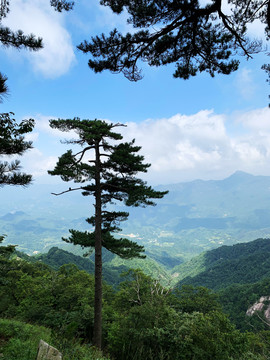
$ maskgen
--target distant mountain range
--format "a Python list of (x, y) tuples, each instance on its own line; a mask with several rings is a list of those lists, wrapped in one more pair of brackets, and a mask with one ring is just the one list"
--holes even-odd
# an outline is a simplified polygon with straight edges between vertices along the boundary
[[(148, 256), (162, 266), (171, 269), (196, 255), (223, 245), (231, 245), (241, 242), (246, 242), (259, 238), (270, 237), (270, 176), (255, 176), (241, 172), (237, 172), (223, 180), (195, 181), (157, 187), (158, 190), (169, 190), (169, 194), (157, 202), (157, 207), (137, 208), (129, 208), (130, 217), (122, 226), (121, 236), (125, 236), (144, 245)], [(67, 236), (69, 228), (84, 230), (88, 229), (88, 225), (84, 219), (93, 213), (93, 199), (81, 196), (78, 192), (74, 192), (56, 197), (50, 193), (64, 190), (67, 185), (63, 183), (59, 185), (40, 185), (36, 184), (25, 189), (20, 188), (4, 187), (0, 189), (0, 233), (8, 235), (6, 242), (18, 245), (18, 249), (30, 254), (37, 252), (45, 252), (54, 246), (61, 247), (81, 255), (81, 250), (70, 246), (61, 240), (61, 236)]]

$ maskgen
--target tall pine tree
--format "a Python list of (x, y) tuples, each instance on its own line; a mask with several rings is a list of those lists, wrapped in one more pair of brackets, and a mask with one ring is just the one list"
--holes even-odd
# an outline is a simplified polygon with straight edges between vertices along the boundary
[(136, 243), (127, 239), (114, 237), (113, 233), (119, 231), (119, 222), (128, 219), (128, 212), (109, 210), (106, 205), (121, 202), (128, 206), (138, 206), (155, 205), (152, 199), (162, 198), (167, 192), (156, 191), (142, 180), (136, 177), (138, 172), (146, 172), (150, 165), (143, 163), (144, 157), (138, 154), (140, 147), (135, 145), (135, 141), (127, 142), (121, 142), (123, 136), (113, 130), (123, 124), (112, 124), (99, 120), (82, 120), (76, 118), (64, 120), (50, 120), (50, 126), (61, 131), (74, 131), (78, 134), (78, 138), (65, 142), (82, 147), (77, 153), (69, 150), (59, 158), (54, 170), (48, 172), (52, 175), (59, 175), (63, 181), (73, 181), (82, 185), (78, 187), (69, 188), (58, 195), (75, 190), (81, 190), (84, 196), (92, 195), (95, 199), (95, 214), (86, 220), (95, 228), (92, 232), (82, 232), (70, 229), (71, 237), (63, 240), (76, 245), (80, 245), (84, 248), (95, 247), (95, 278), (94, 335), (93, 344), (101, 349), (102, 335), (102, 246), (123, 258), (143, 257), (144, 248)]

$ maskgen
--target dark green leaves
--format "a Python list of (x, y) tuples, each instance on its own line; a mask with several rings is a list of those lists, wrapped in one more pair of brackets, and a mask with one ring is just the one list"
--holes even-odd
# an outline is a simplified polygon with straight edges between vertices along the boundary
[[(75, 230), (70, 230), (71, 236), (64, 240), (83, 247), (95, 247), (97, 233), (101, 233), (102, 246), (114, 253), (124, 258), (142, 257), (143, 247), (127, 239), (113, 237), (110, 233), (120, 231), (119, 222), (127, 220), (129, 213), (122, 211), (107, 210), (107, 205), (121, 202), (128, 206), (138, 206), (155, 205), (153, 199), (161, 199), (168, 191), (161, 192), (156, 191), (149, 186), (141, 179), (136, 177), (137, 173), (146, 172), (151, 165), (143, 162), (145, 158), (139, 154), (141, 147), (135, 145), (135, 140), (128, 142), (120, 142), (122, 135), (113, 131), (115, 127), (124, 126), (120, 124), (111, 124), (101, 120), (82, 120), (76, 118), (64, 120), (50, 120), (51, 127), (64, 131), (72, 131), (78, 136), (66, 142), (80, 147), (80, 151), (74, 152), (69, 150), (59, 158), (54, 170), (48, 172), (52, 175), (58, 175), (65, 181), (72, 181), (85, 184), (80, 188), (75, 188), (82, 191), (83, 196), (92, 195), (95, 199), (95, 215), (87, 219), (88, 223), (94, 227), (94, 232), (79, 232)], [(69, 188), (65, 193), (76, 189)]]
[[(145, 255), (141, 255), (144, 251), (144, 247), (136, 243), (125, 238), (116, 238), (111, 235), (108, 231), (103, 231), (102, 236), (102, 246), (104, 247), (109, 251), (125, 259), (129, 259), (137, 257), (138, 258), (145, 258)], [(83, 232), (75, 230), (69, 230), (72, 235), (68, 238), (61, 238), (66, 242), (71, 243), (75, 245), (79, 245), (83, 248), (95, 248), (95, 232)]]
[(7, 95), (8, 89), (6, 82), (7, 81), (7, 77), (1, 73), (0, 74), (0, 104), (3, 100), (3, 97)]
[(270, 3), (266, 1), (228, 1), (233, 3), (234, 7), (230, 15), (223, 13), (223, 1), (215, 0), (204, 6), (197, 0), (190, 1), (186, 0), (177, 1), (163, 0), (156, 1), (150, 0), (102, 0), (101, 4), (110, 7), (116, 14), (126, 10), (130, 16), (127, 21), (138, 31), (122, 35), (116, 28), (107, 36), (103, 34), (91, 38), (91, 40), (82, 42), (77, 48), (83, 52), (92, 54), (88, 64), (91, 69), (98, 73), (104, 70), (109, 70), (114, 73), (123, 73), (130, 81), (136, 81), (142, 78), (141, 71), (138, 65), (140, 60), (146, 62), (151, 66), (160, 66), (168, 64), (176, 64), (176, 70), (173, 77), (186, 79), (206, 70), (212, 77), (217, 73), (228, 74), (238, 69), (239, 60), (232, 59), (238, 49), (248, 58), (254, 53), (258, 52), (261, 48), (260, 42), (251, 42), (246, 38), (247, 24), (259, 19), (264, 23), (268, 24), (268, 34), (269, 32), (269, 15)]
[[(24, 120), (18, 124), (12, 116), (15, 114), (11, 113), (2, 113), (0, 116), (0, 156), (21, 155), (27, 150), (32, 148), (32, 141), (25, 141), (24, 134), (28, 133), (32, 131), (34, 126), (34, 119)], [(0, 162), (0, 186), (7, 185), (26, 185), (30, 183), (32, 179), (32, 176), (20, 172), (20, 160), (15, 160), (9, 163), (6, 161)]]
[(32, 142), (24, 140), (24, 134), (32, 131), (34, 126), (34, 119), (24, 120), (21, 123), (17, 124), (16, 121), (12, 116), (15, 114), (11, 113), (0, 113), (0, 130), (1, 128), (0, 137), (0, 155), (12, 155), (16, 154), (20, 155), (28, 149), (32, 148)]
[(95, 172), (94, 167), (85, 163), (78, 161), (70, 149), (67, 152), (60, 157), (53, 171), (47, 171), (51, 175), (59, 175), (63, 181), (69, 181), (73, 180), (78, 183), (82, 183), (91, 180), (94, 176)]
[(43, 47), (42, 40), (41, 38), (36, 38), (33, 34), (27, 35), (26, 35), (20, 30), (19, 30), (15, 32), (11, 31), (11, 29), (7, 27), (0, 26), (0, 41), (4, 46), (9, 47), (11, 46), (16, 48), (19, 49), (23, 48), (27, 48), (31, 50), (36, 51), (42, 48)]
[(64, 11), (62, 10), (68, 11), (72, 9), (73, 9), (74, 3), (74, 1), (58, 0), (50, 0), (50, 5), (54, 7), (56, 11), (60, 12)]

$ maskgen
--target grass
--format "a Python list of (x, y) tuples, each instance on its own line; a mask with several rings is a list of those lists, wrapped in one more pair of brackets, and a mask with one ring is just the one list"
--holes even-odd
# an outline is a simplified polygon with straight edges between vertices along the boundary
[(0, 356), (1, 360), (36, 360), (38, 346), (40, 339), (59, 349), (63, 354), (64, 360), (110, 360), (105, 358), (98, 352), (89, 346), (87, 345), (82, 345), (69, 341), (60, 341), (53, 340), (50, 329), (40, 326), (32, 325), (21, 322), (21, 321), (5, 319), (0, 319)]

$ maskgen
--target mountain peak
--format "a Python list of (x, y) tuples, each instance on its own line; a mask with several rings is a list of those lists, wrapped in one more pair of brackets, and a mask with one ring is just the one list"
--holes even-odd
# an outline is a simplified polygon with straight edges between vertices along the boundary
[(223, 180), (221, 180), (225, 183), (235, 183), (235, 184), (239, 183), (248, 182), (252, 180), (254, 180), (255, 176), (250, 174), (243, 171), (237, 171), (232, 174), (232, 175), (228, 177)]
[(239, 178), (249, 177), (250, 178), (255, 176), (253, 175), (252, 175), (243, 171), (237, 170), (239, 171), (234, 172), (231, 176), (228, 177), (230, 178), (234, 177), (235, 179), (236, 177)]

